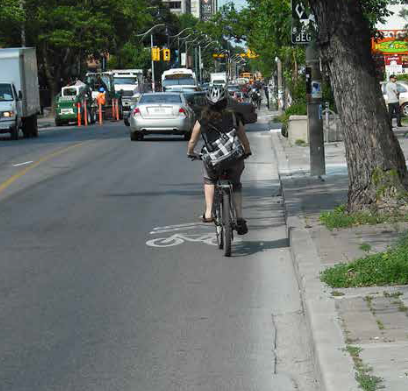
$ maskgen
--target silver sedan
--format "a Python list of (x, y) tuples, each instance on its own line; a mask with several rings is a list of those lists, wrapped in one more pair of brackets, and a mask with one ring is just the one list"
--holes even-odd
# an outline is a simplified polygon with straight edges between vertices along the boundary
[(160, 134), (183, 135), (186, 140), (190, 138), (192, 129), (195, 122), (195, 115), (193, 111), (187, 103), (183, 94), (177, 93), (144, 93), (140, 98), (130, 114), (130, 137), (132, 141), (142, 140), (144, 135), (149, 134)]

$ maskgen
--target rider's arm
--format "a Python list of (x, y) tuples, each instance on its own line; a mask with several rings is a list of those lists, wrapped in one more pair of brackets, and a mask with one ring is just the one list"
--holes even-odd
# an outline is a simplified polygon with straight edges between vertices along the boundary
[(201, 131), (201, 126), (198, 120), (196, 122), (193, 129), (191, 137), (188, 143), (188, 146), (187, 155), (193, 155), (194, 153), (194, 149), (199, 139)]
[(251, 154), (251, 149), (249, 141), (246, 135), (244, 127), (241, 121), (239, 121), (238, 124), (238, 130), (237, 135), (244, 148), (245, 153), (247, 154)]

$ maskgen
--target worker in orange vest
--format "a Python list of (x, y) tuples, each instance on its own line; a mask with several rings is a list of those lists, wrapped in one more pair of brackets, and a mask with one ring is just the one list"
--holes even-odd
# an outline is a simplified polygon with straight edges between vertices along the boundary
[(98, 106), (100, 105), (104, 106), (106, 103), (106, 96), (105, 89), (102, 87), (101, 87), (97, 96), (96, 99)]

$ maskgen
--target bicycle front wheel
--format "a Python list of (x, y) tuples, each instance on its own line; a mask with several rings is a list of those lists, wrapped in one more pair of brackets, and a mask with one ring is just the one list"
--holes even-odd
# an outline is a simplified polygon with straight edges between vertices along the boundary
[(230, 209), (230, 194), (224, 192), (223, 197), (222, 210), (223, 230), (224, 236), (223, 234), (224, 240), (224, 255), (228, 257), (231, 256), (232, 236), (232, 225)]

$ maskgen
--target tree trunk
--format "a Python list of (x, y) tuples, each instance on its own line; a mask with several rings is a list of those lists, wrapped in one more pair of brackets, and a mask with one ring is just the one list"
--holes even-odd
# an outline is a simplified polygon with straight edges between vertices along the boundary
[(48, 86), (50, 90), (51, 100), (51, 110), (50, 114), (54, 116), (56, 113), (56, 103), (55, 98), (59, 91), (60, 72), (59, 71), (60, 67), (53, 67), (52, 60), (50, 60), (50, 56), (46, 47), (42, 47), (41, 50), (46, 79)]
[(365, 209), (377, 210), (400, 206), (408, 188), (408, 176), (404, 156), (398, 141), (393, 132), (378, 80), (375, 74), (375, 68), (370, 47), (370, 29), (365, 21), (359, 1), (353, 0), (334, 1), (330, 0), (309, 0), (319, 28), (317, 43), (320, 49), (323, 61), (328, 70), (336, 104), (343, 127), (349, 180), (348, 209), (354, 211)]

